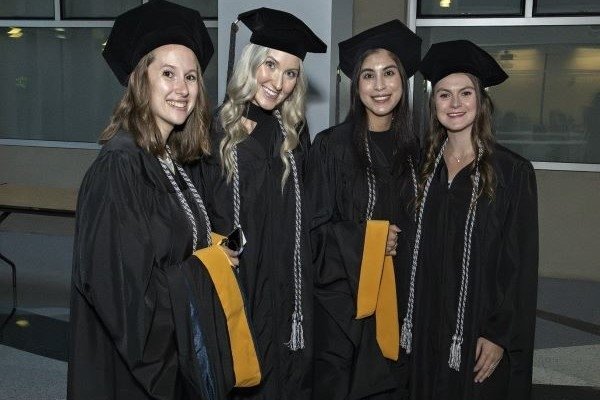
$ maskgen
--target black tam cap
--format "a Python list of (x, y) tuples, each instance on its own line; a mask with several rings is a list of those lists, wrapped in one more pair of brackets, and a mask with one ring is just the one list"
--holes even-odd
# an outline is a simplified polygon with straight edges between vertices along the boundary
[(197, 11), (163, 0), (154, 0), (126, 12), (117, 17), (103, 52), (104, 57), (121, 84), (126, 86), (129, 76), (141, 58), (156, 48), (168, 44), (179, 44), (187, 47), (194, 52), (203, 72), (206, 68), (214, 51), (213, 46), (201, 16)]
[(381, 48), (390, 51), (399, 58), (408, 77), (412, 76), (417, 70), (420, 61), (421, 47), (421, 38), (419, 37), (401, 22), (396, 19), (369, 29), (346, 40), (339, 43), (340, 68), (345, 75), (351, 77), (356, 64), (366, 50)]
[(302, 21), (293, 15), (283, 11), (263, 7), (239, 14), (238, 19), (244, 23), (252, 32), (250, 42), (259, 45), (293, 54), (303, 60), (308, 52), (317, 53), (323, 53), (327, 51), (327, 45)]
[(420, 66), (420, 70), (424, 77), (434, 85), (440, 80), (453, 73), (469, 73), (479, 78), (483, 86), (486, 87), (497, 85), (505, 81), (509, 77), (502, 69), (492, 56), (475, 44), (467, 40), (457, 40), (433, 44), (425, 56)]

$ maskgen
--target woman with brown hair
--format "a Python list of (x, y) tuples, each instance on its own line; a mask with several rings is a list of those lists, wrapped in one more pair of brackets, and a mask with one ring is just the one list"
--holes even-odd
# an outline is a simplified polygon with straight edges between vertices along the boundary
[(538, 243), (536, 182), (531, 163), (495, 142), (492, 130), (493, 104), (484, 88), (499, 84), (508, 77), (491, 56), (468, 40), (435, 43), (424, 58), (420, 70), (432, 86), (429, 107), (429, 125), (417, 207), (417, 225), (407, 309), (403, 324), (401, 342), (404, 349), (411, 354), (411, 399), (529, 399), (531, 384), (537, 277)]
[(103, 54), (119, 81), (126, 86), (125, 93), (101, 137), (102, 149), (83, 180), (78, 198), (71, 296), (71, 326), (68, 389), (68, 399), (223, 399), (233, 386), (251, 386), (260, 382), (260, 372), (240, 292), (231, 264), (237, 264), (237, 254), (218, 245), (218, 238), (211, 234), (211, 225), (200, 193), (192, 183), (182, 164), (209, 152), (208, 128), (209, 112), (201, 77), (213, 52), (213, 47), (199, 12), (165, 1), (154, 0), (117, 17)]
[(315, 277), (315, 350), (314, 399), (405, 399), (408, 366), (405, 354), (400, 354), (398, 309), (402, 310), (407, 280), (404, 265), (408, 264), (412, 240), (418, 144), (412, 125), (408, 98), (407, 79), (415, 73), (419, 63), (421, 39), (399, 21), (393, 20), (370, 29), (340, 43), (340, 68), (351, 80), (351, 108), (345, 121), (318, 134), (311, 148), (306, 182), (311, 219), (311, 239)]

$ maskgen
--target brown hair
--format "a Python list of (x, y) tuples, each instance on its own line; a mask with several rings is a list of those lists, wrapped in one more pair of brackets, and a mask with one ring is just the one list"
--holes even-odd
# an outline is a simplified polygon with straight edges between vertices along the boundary
[(198, 79), (199, 88), (195, 106), (184, 124), (175, 128), (169, 137), (167, 143), (162, 143), (162, 138), (154, 117), (150, 108), (150, 87), (148, 73), (148, 68), (154, 59), (154, 55), (151, 51), (141, 59), (129, 77), (128, 85), (122, 98), (117, 105), (114, 110), (109, 124), (100, 135), (99, 142), (103, 144), (110, 140), (120, 129), (126, 130), (133, 135), (139, 147), (157, 156), (164, 154), (168, 143), (173, 158), (180, 162), (189, 162), (204, 154), (210, 154), (210, 146), (208, 129), (210, 121), (208, 101), (202, 78)]
[[(492, 201), (494, 197), (495, 185), (495, 174), (490, 159), (492, 153), (495, 140), (492, 128), (493, 104), (487, 92), (483, 89), (479, 79), (475, 76), (469, 73), (465, 73), (473, 83), (475, 89), (477, 101), (477, 110), (471, 133), (471, 138), (473, 146), (477, 154), (478, 142), (481, 142), (483, 152), (480, 162), (480, 172), (482, 181), (479, 196), (483, 193)], [(419, 181), (419, 200), (420, 202), (426, 180), (431, 173), (438, 153), (447, 136), (446, 128), (441, 124), (437, 118), (435, 104), (435, 91), (432, 89), (429, 99), (429, 114), (428, 128), (426, 142), (426, 154), (422, 170)]]

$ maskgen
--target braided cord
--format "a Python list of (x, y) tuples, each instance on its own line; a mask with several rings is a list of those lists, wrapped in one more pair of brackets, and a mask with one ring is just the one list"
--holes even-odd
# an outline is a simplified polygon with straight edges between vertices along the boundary
[(457, 310), (457, 317), (456, 326), (451, 345), (448, 363), (449, 367), (457, 371), (461, 370), (460, 369), (464, 327), (464, 317), (467, 301), (469, 278), (469, 270), (471, 253), (472, 237), (475, 222), (480, 176), (479, 163), (482, 157), (483, 149), (481, 142), (478, 142), (478, 154), (476, 162), (476, 169), (471, 196), (465, 227), (463, 242), (463, 254), (461, 268), (461, 282)]
[(368, 201), (366, 210), (365, 215), (365, 220), (371, 220), (374, 210), (375, 205), (377, 200), (376, 189), (376, 179), (374, 174), (373, 165), (368, 138), (369, 137), (365, 137), (365, 151), (367, 156), (368, 164), (366, 173), (367, 175), (368, 197)]
[(401, 347), (404, 348), (407, 354), (411, 354), (412, 342), (412, 332), (416, 274), (418, 263), (419, 254), (422, 229), (422, 223), (426, 200), (433, 177), (443, 155), (444, 150), (447, 144), (448, 139), (446, 139), (441, 148), (439, 153), (436, 158), (433, 169), (426, 181), (422, 199), (418, 206), (417, 219), (417, 226), (413, 251), (409, 289), (409, 296), (406, 314), (404, 318), (401, 333)]
[[(416, 172), (413, 161), (411, 156), (408, 157), (408, 162), (410, 167), (413, 186), (414, 192), (414, 200), (418, 199), (418, 184), (416, 174)], [(415, 212), (414, 219), (415, 219), (415, 221), (417, 216)]]
[[(296, 162), (291, 150), (287, 150), (286, 155), (290, 163), (293, 177), (295, 200), (295, 236), (294, 241), (293, 264), (294, 296), (294, 310), (292, 314), (292, 324), (290, 340), (286, 344), (293, 352), (305, 348), (303, 328), (302, 293), (302, 268), (301, 245), (302, 219), (302, 202), (300, 188), (299, 176)], [(288, 135), (283, 123), (279, 110), (275, 110), (273, 113), (277, 119), (284, 138)]]
[(233, 146), (232, 153), (233, 187), (233, 197), (234, 225), (234, 229), (240, 226), (240, 211), (241, 207), (240, 192), (240, 179), (238, 163), (238, 155), (237, 144)]

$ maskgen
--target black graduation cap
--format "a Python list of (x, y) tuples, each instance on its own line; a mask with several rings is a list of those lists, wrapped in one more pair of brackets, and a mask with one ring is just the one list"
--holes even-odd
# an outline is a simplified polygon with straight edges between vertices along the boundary
[(282, 11), (269, 8), (263, 7), (239, 14), (238, 19), (244, 23), (252, 32), (250, 42), (255, 44), (289, 53), (294, 55), (304, 60), (307, 52), (319, 53), (323, 53), (327, 51), (327, 45), (302, 21), (292, 14)]
[(434, 85), (449, 74), (461, 72), (465, 73), (469, 73), (479, 78), (483, 86), (486, 87), (497, 85), (506, 80), (508, 76), (492, 56), (475, 44), (467, 40), (456, 40), (433, 44), (423, 59), (420, 68), (419, 68), (424, 77)]
[(129, 75), (142, 57), (157, 47), (168, 44), (178, 44), (186, 46), (194, 52), (203, 71), (205, 70), (212, 56), (214, 49), (207, 30), (198, 11), (163, 0), (154, 0), (126, 12), (117, 17), (103, 52), (103, 56), (122, 85), (127, 85)]
[(252, 32), (250, 42), (259, 45), (293, 54), (303, 60), (308, 52), (317, 53), (326, 53), (327, 45), (300, 19), (290, 13), (265, 7), (261, 7), (239, 14), (237, 21), (233, 22), (231, 26), (227, 81), (229, 81), (233, 68), (235, 52), (235, 37), (238, 29), (237, 22), (242, 21)]
[(346, 76), (351, 77), (356, 64), (364, 52), (371, 49), (381, 48), (389, 51), (396, 55), (400, 60), (408, 77), (412, 76), (417, 70), (420, 61), (421, 47), (421, 39), (400, 21), (396, 19), (377, 26), (362, 32), (344, 41), (339, 43), (339, 67)]

